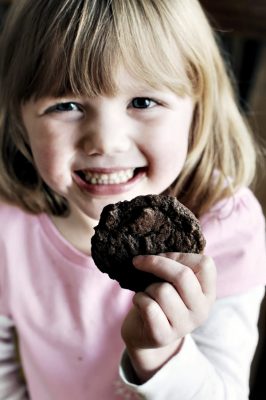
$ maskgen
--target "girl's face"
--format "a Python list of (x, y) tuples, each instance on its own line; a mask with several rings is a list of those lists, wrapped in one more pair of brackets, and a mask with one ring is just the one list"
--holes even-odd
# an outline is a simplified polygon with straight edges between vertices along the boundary
[(117, 92), (115, 96), (77, 97), (71, 95), (61, 98), (42, 98), (36, 101), (30, 101), (22, 106), (22, 116), (36, 165), (42, 178), (53, 190), (66, 198), (69, 202), (72, 210), (79, 210), (84, 215), (97, 220), (104, 205), (122, 200), (128, 200), (138, 195), (161, 193), (176, 179), (183, 167), (187, 154), (189, 135), (194, 106), (192, 99), (187, 97), (182, 98), (165, 88), (155, 90), (121, 70), (117, 75)]

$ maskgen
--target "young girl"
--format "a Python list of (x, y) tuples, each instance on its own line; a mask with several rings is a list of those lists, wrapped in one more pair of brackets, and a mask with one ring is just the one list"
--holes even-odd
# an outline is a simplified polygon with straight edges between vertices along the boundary
[[(208, 23), (197, 0), (19, 0), (12, 8), (2, 35), (0, 77), (1, 136), (0, 183), (2, 201), (0, 209), (1, 232), (0, 305), (0, 399), (65, 400), (105, 400), (139, 398), (155, 400), (239, 400), (248, 399), (249, 371), (257, 341), (257, 318), (266, 280), (264, 220), (260, 206), (248, 187), (254, 175), (255, 153), (252, 139), (236, 105), (224, 67)], [(166, 282), (151, 285), (142, 293), (135, 294), (122, 288), (96, 268), (90, 256), (90, 240), (104, 205), (150, 193), (168, 193), (175, 196), (199, 217), (207, 243), (204, 255), (174, 253), (134, 258), (135, 267), (162, 277)]]

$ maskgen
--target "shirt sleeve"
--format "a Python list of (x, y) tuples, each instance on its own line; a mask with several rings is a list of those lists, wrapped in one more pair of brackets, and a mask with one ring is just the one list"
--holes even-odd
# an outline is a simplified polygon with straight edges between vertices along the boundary
[(5, 316), (0, 315), (0, 400), (27, 400), (29, 399), (26, 392), (26, 387), (20, 372), (21, 368), (19, 363), (17, 360), (14, 327), (13, 323), (11, 319)]
[(257, 324), (261, 301), (264, 294), (264, 287), (260, 286), (253, 289), (244, 294), (217, 299), (207, 323), (186, 337), (183, 346), (178, 354), (171, 359), (168, 363), (149, 380), (140, 386), (134, 383), (131, 364), (125, 351), (120, 368), (120, 376), (129, 391), (138, 395), (141, 399), (152, 400), (177, 400), (204, 400), (208, 399), (223, 400), (248, 400), (249, 392), (249, 381), (250, 367), (258, 340), (258, 333)]
[(217, 268), (217, 297), (219, 298), (243, 293), (256, 286), (262, 285), (266, 285), (266, 251), (265, 228), (265, 219), (260, 204), (250, 190), (246, 188), (241, 188), (233, 197), (223, 200), (215, 205), (216, 206), (201, 218), (202, 229), (206, 240), (205, 254), (213, 258)]

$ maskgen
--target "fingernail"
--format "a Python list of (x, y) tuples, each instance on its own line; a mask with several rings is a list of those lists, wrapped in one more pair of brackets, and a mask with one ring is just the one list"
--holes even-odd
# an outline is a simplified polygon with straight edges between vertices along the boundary
[(133, 264), (136, 265), (140, 265), (143, 261), (145, 258), (145, 256), (140, 255), (136, 255), (138, 256), (133, 257)]

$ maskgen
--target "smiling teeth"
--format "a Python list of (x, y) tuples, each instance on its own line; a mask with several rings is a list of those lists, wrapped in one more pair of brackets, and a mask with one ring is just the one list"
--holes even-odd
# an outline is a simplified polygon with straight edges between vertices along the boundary
[(129, 169), (125, 170), (113, 173), (105, 173), (103, 174), (99, 173), (85, 172), (84, 174), (86, 182), (90, 183), (91, 184), (99, 184), (97, 185), (104, 184), (119, 184), (124, 183), (131, 179), (133, 177), (134, 173), (134, 169)]

